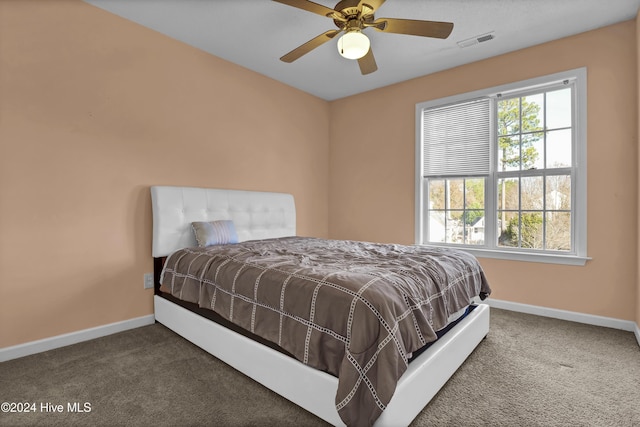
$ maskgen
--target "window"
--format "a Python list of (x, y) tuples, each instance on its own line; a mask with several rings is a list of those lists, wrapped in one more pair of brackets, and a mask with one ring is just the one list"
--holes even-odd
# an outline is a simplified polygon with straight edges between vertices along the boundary
[(586, 70), (580, 69), (541, 78), (423, 103), (417, 105), (416, 182), (416, 240), (418, 244), (460, 246), (480, 256), (558, 263), (585, 264), (586, 254)]

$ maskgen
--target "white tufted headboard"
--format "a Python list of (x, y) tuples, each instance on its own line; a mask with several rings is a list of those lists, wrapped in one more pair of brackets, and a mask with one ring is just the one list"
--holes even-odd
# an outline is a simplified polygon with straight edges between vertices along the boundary
[(197, 246), (191, 227), (192, 221), (209, 221), (227, 219), (233, 220), (240, 241), (291, 236), (296, 235), (296, 216), (294, 200), (292, 194), (250, 191), (167, 186), (152, 186), (151, 191), (153, 218), (153, 235), (152, 254), (154, 258), (167, 256), (176, 250), (186, 247)]

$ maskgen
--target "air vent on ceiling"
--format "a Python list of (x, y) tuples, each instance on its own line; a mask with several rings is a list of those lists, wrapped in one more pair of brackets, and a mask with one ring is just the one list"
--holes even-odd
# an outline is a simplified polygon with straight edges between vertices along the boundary
[(459, 47), (463, 48), (475, 45), (481, 43), (486, 42), (495, 38), (494, 32), (490, 32), (485, 34), (480, 35), (467, 39), (458, 42), (456, 43), (460, 46)]

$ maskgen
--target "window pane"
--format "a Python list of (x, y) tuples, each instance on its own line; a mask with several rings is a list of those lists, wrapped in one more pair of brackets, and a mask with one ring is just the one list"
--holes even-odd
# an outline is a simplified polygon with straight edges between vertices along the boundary
[(547, 133), (547, 168), (570, 167), (572, 163), (571, 159), (572, 155), (572, 151), (571, 144), (572, 134), (570, 129), (567, 130), (553, 131)]
[(464, 179), (450, 179), (452, 180), (447, 180), (449, 192), (448, 197), (448, 209), (464, 209)]
[(522, 106), (521, 116), (522, 120), (522, 132), (530, 132), (544, 129), (544, 94), (540, 93), (522, 98), (521, 106)]
[(429, 221), (428, 225), (429, 229), (429, 242), (436, 243), (445, 243), (445, 211), (429, 211)]
[(543, 216), (542, 212), (526, 212), (521, 215), (521, 242), (520, 246), (524, 248), (537, 249), (544, 249), (543, 230)]
[(512, 247), (520, 247), (530, 249), (543, 249), (543, 216), (541, 212), (525, 212), (520, 215), (514, 212), (499, 212), (499, 228), (500, 226), (499, 246)]
[(556, 176), (550, 176), (546, 177), (546, 210), (571, 210), (571, 175), (558, 175)]
[(570, 127), (572, 122), (571, 107), (571, 88), (567, 88), (547, 93), (547, 115), (546, 119), (547, 121), (546, 125), (547, 129), (554, 129)]
[(497, 191), (498, 195), (498, 209), (503, 210), (519, 210), (519, 183), (517, 178), (498, 179), (498, 187)]
[(465, 179), (465, 208), (470, 209), (484, 209), (485, 204), (484, 199), (485, 182), (484, 178), (476, 178), (472, 179)]
[(498, 135), (512, 135), (520, 132), (520, 98), (512, 98), (498, 101)]
[(498, 211), (498, 231), (499, 229), (498, 245), (506, 247), (518, 247), (519, 243), (519, 214), (516, 212), (512, 212)]
[(520, 170), (520, 136), (514, 136), (512, 137), (499, 137), (498, 156), (498, 170), (503, 171)]
[(571, 214), (568, 212), (547, 212), (546, 217), (546, 249), (552, 250), (571, 251)]
[(429, 209), (445, 209), (445, 180), (428, 180), (429, 198)]
[(463, 233), (462, 220), (464, 212), (461, 209), (456, 211), (450, 211), (448, 214), (446, 224), (446, 242), (451, 243), (463, 243)]
[(544, 188), (543, 187), (543, 177), (539, 176), (535, 177), (523, 177), (521, 180), (521, 208), (524, 210), (539, 210), (543, 209)]
[(530, 169), (544, 169), (544, 133), (540, 132), (537, 132), (532, 134), (526, 134), (522, 136), (522, 155), (523, 169), (527, 170)]
[(484, 244), (484, 235), (485, 228), (484, 224), (485, 218), (483, 210), (466, 210), (465, 227), (465, 244)]

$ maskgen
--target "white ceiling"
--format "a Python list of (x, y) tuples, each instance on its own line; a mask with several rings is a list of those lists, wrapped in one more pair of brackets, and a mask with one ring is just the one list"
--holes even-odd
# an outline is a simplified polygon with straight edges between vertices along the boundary
[[(337, 51), (335, 38), (290, 64), (279, 61), (281, 56), (325, 31), (336, 28), (332, 20), (309, 12), (268, 0), (84, 0), (89, 3), (217, 56), (324, 99), (333, 100), (530, 46), (634, 18), (640, 6), (640, 0), (387, 0), (375, 14), (376, 18), (387, 17), (454, 22), (454, 29), (447, 40), (376, 32), (370, 28), (363, 31), (369, 36), (379, 70), (366, 76), (361, 75), (357, 62), (342, 58)], [(459, 47), (458, 42), (491, 32), (496, 36), (493, 40), (464, 48)], [(314, 0), (320, 4), (332, 8), (338, 0)]]

